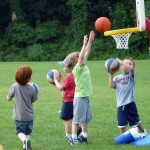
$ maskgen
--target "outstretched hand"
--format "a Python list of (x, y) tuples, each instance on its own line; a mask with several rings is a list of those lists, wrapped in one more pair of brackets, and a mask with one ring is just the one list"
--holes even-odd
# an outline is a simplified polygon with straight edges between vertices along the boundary
[(95, 37), (95, 33), (96, 32), (92, 31), (91, 30), (89, 38), (89, 42), (93, 42), (93, 41)]
[(84, 35), (83, 44), (85, 47), (87, 45), (88, 39), (87, 35)]

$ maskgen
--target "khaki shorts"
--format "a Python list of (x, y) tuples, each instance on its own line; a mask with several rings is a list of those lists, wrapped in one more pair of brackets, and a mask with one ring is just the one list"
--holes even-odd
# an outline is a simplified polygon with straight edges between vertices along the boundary
[(92, 120), (92, 116), (90, 102), (89, 97), (76, 97), (74, 98), (73, 107), (73, 115), (74, 115), (73, 119), (73, 123), (78, 124), (84, 124), (82, 125), (87, 124)]

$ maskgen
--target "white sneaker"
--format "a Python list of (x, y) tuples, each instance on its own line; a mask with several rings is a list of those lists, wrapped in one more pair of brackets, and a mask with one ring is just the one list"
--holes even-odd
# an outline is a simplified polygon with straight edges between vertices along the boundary
[(68, 141), (68, 143), (71, 138), (72, 140), (72, 137), (70, 136), (65, 136), (65, 137)]
[(143, 134), (143, 138), (144, 137), (148, 135), (148, 131), (147, 133), (146, 129), (144, 129), (144, 132), (140, 132), (141, 134), (142, 136)]
[(74, 139), (73, 137), (72, 141), (73, 139), (73, 144), (78, 144), (78, 139)]
[(77, 145), (78, 143), (78, 139), (74, 139), (72, 138), (68, 140), (71, 145)]

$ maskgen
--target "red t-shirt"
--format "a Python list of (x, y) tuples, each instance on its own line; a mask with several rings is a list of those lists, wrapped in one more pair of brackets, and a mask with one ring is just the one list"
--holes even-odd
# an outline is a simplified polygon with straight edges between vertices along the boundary
[(62, 81), (62, 85), (65, 89), (63, 92), (62, 96), (63, 100), (63, 102), (73, 102), (75, 89), (75, 84), (73, 74), (72, 73), (70, 74), (64, 78), (63, 83)]

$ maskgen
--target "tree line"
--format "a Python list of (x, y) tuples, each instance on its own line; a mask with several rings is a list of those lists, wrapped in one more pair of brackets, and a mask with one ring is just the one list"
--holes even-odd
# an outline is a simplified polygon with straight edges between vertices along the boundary
[[(83, 39), (83, 35), (88, 34), (93, 29), (96, 33), (96, 38), (93, 44), (89, 60), (100, 60), (105, 59), (116, 56), (123, 57), (129, 55), (137, 59), (143, 59), (148, 58), (149, 36), (148, 32), (133, 33), (129, 40), (129, 50), (120, 50), (116, 49), (116, 43), (112, 37), (104, 37), (104, 33), (98, 33), (94, 26), (96, 19), (103, 16), (109, 18), (111, 22), (111, 30), (116, 29), (120, 29), (134, 27), (136, 26), (136, 5), (135, 0), (112, 0), (114, 1), (106, 0), (39, 0), (0, 0), (0, 61), (53, 61), (60, 60), (64, 59), (66, 55), (74, 51), (80, 51), (82, 44)], [(150, 18), (150, 0), (145, 0), (145, 9), (146, 17)]]

